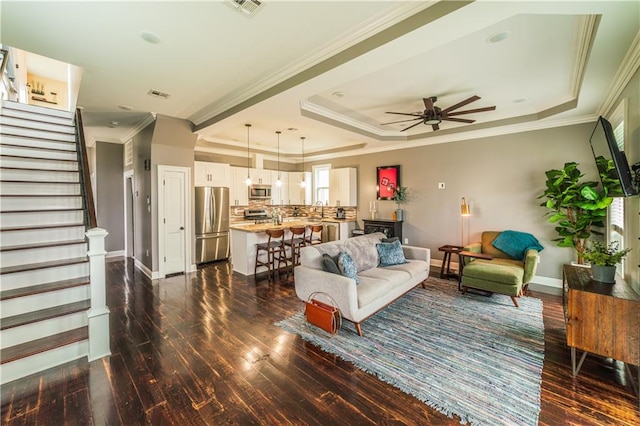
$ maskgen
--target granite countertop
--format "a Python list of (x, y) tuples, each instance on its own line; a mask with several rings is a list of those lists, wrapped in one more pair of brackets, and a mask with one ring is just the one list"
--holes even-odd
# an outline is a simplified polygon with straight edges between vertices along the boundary
[(297, 226), (303, 226), (315, 224), (320, 224), (323, 222), (335, 222), (339, 223), (344, 222), (355, 222), (355, 220), (330, 218), (318, 218), (297, 217), (293, 218), (288, 218), (280, 225), (274, 225), (270, 223), (252, 224), (234, 224), (229, 227), (229, 229), (255, 233), (264, 232), (268, 229), (285, 229)]

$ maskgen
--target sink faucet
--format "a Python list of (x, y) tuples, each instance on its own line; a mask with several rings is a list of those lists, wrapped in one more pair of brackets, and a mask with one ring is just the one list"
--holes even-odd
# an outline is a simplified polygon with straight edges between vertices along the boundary
[(321, 206), (321, 218), (324, 218), (324, 203), (323, 205), (322, 201), (318, 201), (314, 204), (317, 206)]

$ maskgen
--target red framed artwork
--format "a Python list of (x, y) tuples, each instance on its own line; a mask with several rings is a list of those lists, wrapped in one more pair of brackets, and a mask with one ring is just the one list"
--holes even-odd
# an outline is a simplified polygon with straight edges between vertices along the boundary
[(398, 164), (393, 166), (385, 166), (377, 167), (377, 178), (376, 182), (377, 196), (377, 200), (391, 200), (394, 194), (395, 189), (400, 186), (400, 167)]

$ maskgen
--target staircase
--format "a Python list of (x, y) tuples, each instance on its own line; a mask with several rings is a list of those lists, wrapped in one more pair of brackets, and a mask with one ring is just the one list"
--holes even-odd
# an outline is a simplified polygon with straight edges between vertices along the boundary
[(0, 117), (0, 341), (1, 384), (85, 356), (89, 355), (89, 325), (92, 294), (87, 242), (85, 237), (86, 225), (74, 120), (73, 113), (11, 102), (3, 102)]

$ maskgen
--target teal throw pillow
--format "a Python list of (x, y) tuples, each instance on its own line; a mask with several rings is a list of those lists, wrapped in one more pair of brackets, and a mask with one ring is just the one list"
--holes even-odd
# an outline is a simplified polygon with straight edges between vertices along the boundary
[(338, 259), (338, 265), (339, 269), (343, 276), (354, 279), (357, 285), (359, 282), (359, 278), (357, 274), (357, 269), (355, 263), (352, 258), (348, 253), (343, 251), (339, 254)]
[(326, 253), (322, 255), (322, 267), (324, 271), (340, 275), (342, 275), (342, 274), (336, 262), (335, 258)]
[(379, 255), (380, 261), (380, 266), (384, 267), (387, 266), (391, 266), (401, 264), (408, 263), (404, 255), (400, 241), (395, 241), (391, 243), (381, 243), (375, 244)]

